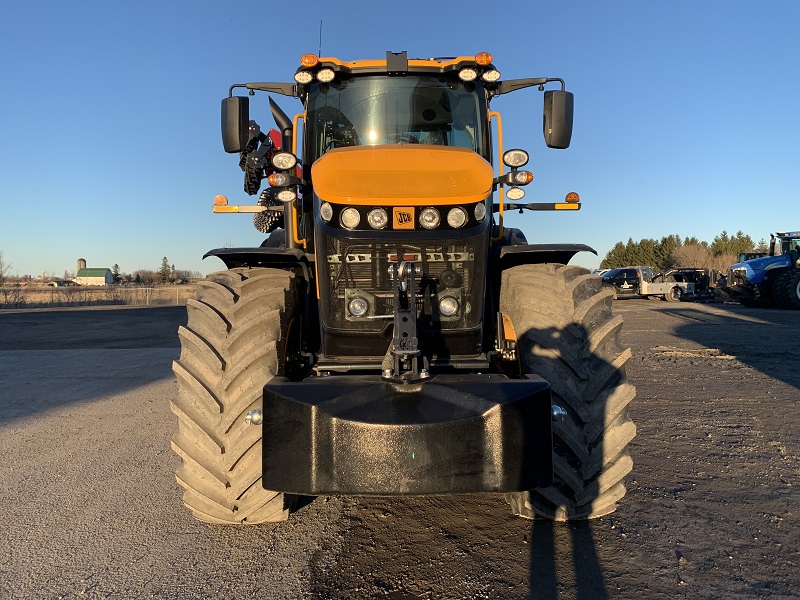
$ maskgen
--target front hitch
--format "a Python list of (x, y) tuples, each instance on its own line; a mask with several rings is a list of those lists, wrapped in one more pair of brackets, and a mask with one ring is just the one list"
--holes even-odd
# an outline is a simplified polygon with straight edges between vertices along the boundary
[(429, 370), (419, 365), (422, 357), (417, 334), (416, 285), (416, 265), (412, 262), (403, 261), (398, 264), (393, 264), (391, 270), (394, 295), (394, 334), (385, 359), (382, 371), (382, 381), (400, 384), (409, 384), (420, 383), (430, 378)]

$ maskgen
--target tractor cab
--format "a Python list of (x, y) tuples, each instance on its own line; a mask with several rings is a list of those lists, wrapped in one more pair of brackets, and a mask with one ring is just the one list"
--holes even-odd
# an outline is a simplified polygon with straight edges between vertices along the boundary
[(792, 252), (800, 253), (800, 232), (777, 232), (775, 235), (774, 251), (773, 249), (774, 255), (782, 255), (789, 254)]

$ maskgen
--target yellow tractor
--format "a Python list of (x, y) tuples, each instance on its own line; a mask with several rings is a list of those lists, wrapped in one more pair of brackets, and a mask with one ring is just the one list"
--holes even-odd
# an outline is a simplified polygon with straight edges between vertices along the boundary
[[(583, 244), (530, 244), (520, 230), (504, 227), (504, 216), (515, 210), (580, 210), (579, 197), (570, 192), (563, 202), (523, 203), (524, 187), (533, 180), (524, 149), (503, 150), (501, 117), (489, 107), (497, 97), (531, 87), (544, 92), (543, 133), (549, 148), (568, 148), (572, 134), (573, 98), (559, 78), (502, 79), (489, 53), (451, 58), (409, 59), (406, 52), (388, 53), (384, 59), (351, 61), (304, 55), (291, 83), (235, 83), (222, 103), (223, 149), (239, 155), (247, 193), (259, 198), (253, 205), (230, 204), (224, 195), (214, 198), (215, 213), (250, 213), (257, 230), (269, 235), (259, 247), (215, 249), (205, 255), (222, 259), (226, 269), (208, 276), (188, 306), (188, 324), (180, 328), (181, 356), (173, 365), (180, 392), (171, 406), (179, 421), (172, 447), (182, 460), (176, 475), (187, 507), (203, 522), (256, 523), (286, 519), (300, 498), (321, 495), (409, 495), (502, 492), (516, 515), (564, 520), (591, 518), (610, 513), (625, 492), (623, 479), (633, 466), (626, 447), (636, 432), (626, 412), (635, 392), (624, 376), (629, 352), (620, 342), (621, 317), (612, 315), (612, 295), (589, 270), (567, 264), (578, 251), (595, 251)], [(269, 97), (276, 129), (267, 133), (250, 117), (249, 96), (259, 92), (297, 98), (303, 110), (291, 118)]]

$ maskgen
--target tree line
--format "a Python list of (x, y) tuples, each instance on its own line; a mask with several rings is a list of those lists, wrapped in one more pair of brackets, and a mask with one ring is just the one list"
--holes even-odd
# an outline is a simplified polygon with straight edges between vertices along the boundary
[(115, 282), (149, 286), (159, 284), (185, 283), (193, 279), (202, 279), (203, 276), (201, 272), (180, 269), (176, 269), (175, 265), (170, 263), (167, 257), (163, 257), (159, 270), (139, 269), (130, 274), (121, 272), (118, 264), (114, 264), (111, 269), (113, 278)]
[(600, 268), (606, 269), (637, 265), (654, 267), (658, 272), (677, 267), (702, 268), (721, 271), (725, 271), (733, 264), (737, 262), (738, 254), (749, 252), (766, 252), (768, 247), (763, 239), (755, 244), (750, 236), (739, 231), (733, 236), (723, 230), (712, 242), (702, 241), (693, 236), (683, 238), (676, 234), (663, 237), (659, 240), (653, 239), (643, 239), (635, 243), (631, 237), (626, 243), (617, 242), (600, 263)]
[[(191, 280), (200, 279), (204, 277), (201, 272), (176, 268), (165, 256), (158, 270), (144, 269), (138, 269), (130, 273), (123, 272), (118, 264), (114, 264), (111, 269), (114, 283), (149, 286), (160, 284), (187, 283)], [(6, 261), (2, 250), (0, 250), (0, 287), (7, 285), (17, 285), (33, 281), (35, 279), (29, 275), (15, 277), (10, 275), (12, 264)], [(43, 281), (49, 281), (61, 279), (66, 280), (74, 280), (76, 275), (75, 271), (65, 271), (62, 278), (49, 273)]]

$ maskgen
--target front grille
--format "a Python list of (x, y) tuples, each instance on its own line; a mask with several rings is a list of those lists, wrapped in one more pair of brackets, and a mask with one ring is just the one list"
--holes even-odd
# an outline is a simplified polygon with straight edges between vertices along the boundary
[(744, 285), (750, 282), (749, 281), (746, 275), (746, 269), (740, 268), (733, 268), (729, 270), (728, 279), (728, 286), (739, 285)]
[[(441, 330), (471, 328), (480, 324), (485, 276), (485, 235), (455, 240), (431, 240), (392, 242), (338, 238), (322, 234), (317, 255), (323, 321), (326, 327), (374, 331), (381, 330), (393, 315), (394, 294), (389, 267), (402, 261), (412, 262), (417, 266), (416, 284), (418, 316), (422, 327), (433, 327)], [(438, 314), (438, 294), (450, 293), (459, 299), (461, 310), (455, 318), (441, 318)], [(367, 299), (370, 307), (368, 314), (363, 317), (354, 317), (347, 311), (347, 304), (355, 295)]]

